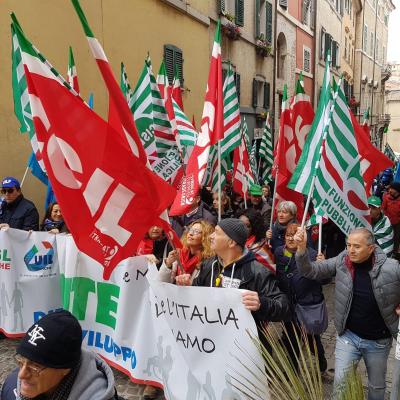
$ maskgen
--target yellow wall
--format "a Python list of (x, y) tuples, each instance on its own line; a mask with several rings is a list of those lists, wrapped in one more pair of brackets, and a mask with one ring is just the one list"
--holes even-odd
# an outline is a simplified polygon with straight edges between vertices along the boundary
[[(131, 86), (135, 86), (143, 65), (144, 59), (149, 51), (152, 59), (154, 72), (157, 73), (163, 54), (163, 44), (172, 44), (182, 49), (184, 61), (184, 85), (191, 90), (185, 92), (183, 96), (186, 113), (190, 119), (195, 115), (198, 125), (201, 115), (208, 72), (210, 53), (210, 34), (206, 23), (200, 22), (187, 14), (174, 8), (165, 1), (155, 0), (81, 0), (81, 4), (95, 35), (102, 44), (118, 81), (121, 61), (125, 63)], [(0, 176), (11, 175), (21, 179), (25, 170), (30, 151), (28, 136), (19, 134), (19, 124), (13, 112), (13, 105), (11, 79), (11, 58), (10, 11), (15, 12), (27, 36), (49, 60), (60, 73), (66, 77), (69, 44), (73, 48), (82, 98), (88, 99), (89, 93), (94, 92), (94, 110), (106, 118), (108, 104), (105, 88), (94, 59), (90, 53), (82, 28), (70, 1), (62, 0), (1, 0), (0, 5), (0, 117), (1, 124), (0, 143)], [(29, 173), (23, 189), (25, 196), (32, 199), (42, 212), (45, 190), (44, 186)], [(196, 8), (203, 18), (207, 17), (210, 2), (203, 0), (191, 1), (191, 7)]]

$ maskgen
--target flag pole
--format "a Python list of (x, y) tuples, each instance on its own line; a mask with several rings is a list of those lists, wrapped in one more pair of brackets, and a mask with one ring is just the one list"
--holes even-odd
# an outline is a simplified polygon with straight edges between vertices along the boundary
[(25, 170), (24, 174), (21, 180), (20, 187), (22, 187), (27, 175), (29, 168), (29, 166), (27, 166)]
[(316, 179), (318, 170), (320, 165), (320, 161), (322, 156), (322, 153), (328, 132), (332, 117), (333, 112), (341, 85), (342, 81), (342, 76), (341, 76), (338, 83), (337, 88), (333, 96), (332, 103), (329, 111), (329, 115), (327, 120), (324, 126), (323, 133), (322, 141), (320, 147), (318, 157), (316, 161), (314, 172), (311, 183), (302, 220), (301, 227), (303, 229), (305, 225), (306, 217), (309, 206), (311, 201), (312, 193), (313, 193)]
[(179, 270), (180, 274), (184, 274), (185, 272), (183, 268), (182, 264), (179, 258), (179, 254), (178, 250), (174, 244), (172, 239), (170, 238), (168, 234), (166, 235), (168, 240), (168, 241), (172, 248), (172, 249), (178, 253), (177, 263)]
[(275, 204), (277, 190), (277, 186), (278, 182), (277, 183), (278, 176), (278, 172), (279, 168), (277, 165), (275, 176), (274, 188), (272, 201), (271, 210), (271, 215), (269, 229), (272, 230), (273, 224), (273, 219)]
[(218, 161), (217, 159), (218, 165), (217, 164), (218, 170), (218, 222), (222, 221), (221, 220), (221, 211), (222, 207), (221, 200), (221, 156), (221, 143), (219, 139), (217, 145)]
[(322, 247), (322, 216), (321, 219), (319, 222), (319, 227), (318, 244), (318, 254), (321, 253)]

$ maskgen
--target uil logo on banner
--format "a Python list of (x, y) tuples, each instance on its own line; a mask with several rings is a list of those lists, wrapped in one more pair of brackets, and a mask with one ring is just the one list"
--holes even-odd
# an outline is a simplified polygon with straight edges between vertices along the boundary
[(41, 250), (38, 249), (36, 245), (35, 245), (28, 251), (24, 257), (24, 261), (29, 271), (33, 271), (34, 272), (47, 269), (50, 269), (53, 262), (54, 250), (51, 244), (47, 241), (41, 241)]
[(44, 329), (36, 324), (33, 329), (29, 332), (28, 331), (28, 336), (31, 338), (27, 341), (34, 346), (38, 346), (37, 345), (36, 341), (40, 339), (45, 340), (46, 340), (45, 336), (42, 333)]

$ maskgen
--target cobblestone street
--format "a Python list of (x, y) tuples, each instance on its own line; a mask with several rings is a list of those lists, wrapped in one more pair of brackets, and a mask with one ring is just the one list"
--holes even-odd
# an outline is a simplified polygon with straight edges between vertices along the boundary
[[(328, 399), (332, 389), (332, 383), (334, 371), (334, 356), (335, 340), (336, 334), (333, 322), (334, 308), (333, 299), (334, 283), (325, 286), (324, 290), (327, 301), (330, 319), (328, 328), (322, 338), (324, 345), (328, 362), (328, 371), (325, 375), (325, 398)], [(1, 385), (8, 373), (14, 369), (16, 365), (14, 359), (15, 350), (18, 340), (4, 339), (0, 341), (0, 380)], [(136, 400), (143, 399), (143, 386), (130, 382), (126, 376), (114, 369), (117, 385), (118, 394), (128, 400)], [(391, 382), (391, 376), (393, 367), (394, 355), (394, 345), (389, 358), (387, 381), (388, 392), (390, 392)], [(362, 361), (359, 368), (365, 384), (366, 386), (366, 370)]]

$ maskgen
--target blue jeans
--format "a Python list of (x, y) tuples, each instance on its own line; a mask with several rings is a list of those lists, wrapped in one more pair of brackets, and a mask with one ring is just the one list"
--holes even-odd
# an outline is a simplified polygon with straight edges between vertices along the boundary
[(346, 373), (353, 364), (357, 365), (361, 358), (363, 358), (367, 369), (368, 377), (368, 400), (384, 400), (386, 384), (385, 382), (388, 356), (391, 348), (392, 338), (381, 339), (377, 340), (367, 340), (361, 338), (349, 330), (346, 330), (343, 335), (337, 337), (335, 353), (335, 379), (334, 383), (335, 393), (338, 393), (344, 384)]

